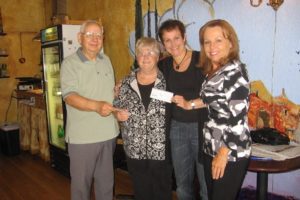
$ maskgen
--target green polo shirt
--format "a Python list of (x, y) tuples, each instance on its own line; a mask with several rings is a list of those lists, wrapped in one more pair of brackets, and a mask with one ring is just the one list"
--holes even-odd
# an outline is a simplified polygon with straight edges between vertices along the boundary
[[(97, 56), (96, 61), (91, 61), (86, 58), (79, 48), (77, 52), (64, 59), (61, 69), (61, 87), (63, 99), (65, 99), (70, 94), (75, 93), (86, 98), (101, 101), (112, 103), (114, 96), (113, 89), (115, 84), (114, 73), (110, 59), (102, 53)], [(101, 116), (95, 112), (81, 111), (67, 104), (66, 106), (67, 110), (66, 136), (65, 138), (67, 143), (78, 144), (83, 144), (99, 142), (109, 140), (117, 136), (119, 132), (118, 124), (115, 118), (112, 114), (106, 117)]]

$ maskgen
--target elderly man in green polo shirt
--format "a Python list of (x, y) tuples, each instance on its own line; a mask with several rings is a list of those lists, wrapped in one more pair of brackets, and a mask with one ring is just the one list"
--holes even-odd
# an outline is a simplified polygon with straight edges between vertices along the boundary
[(96, 200), (112, 200), (113, 196), (113, 154), (115, 146), (115, 139), (118, 134), (118, 125), (112, 113), (115, 109), (112, 105), (114, 96), (113, 89), (115, 84), (114, 73), (110, 60), (105, 54), (101, 53), (103, 42), (103, 28), (97, 21), (89, 20), (83, 23), (78, 34), (78, 40), (81, 46), (75, 53), (69, 56), (63, 61), (61, 71), (61, 85), (63, 98), (66, 104), (67, 110), (66, 136), (65, 138), (68, 145), (68, 149), (70, 160), (71, 188), (71, 196), (72, 200), (85, 200), (90, 199), (91, 184), (94, 183), (94, 189)]

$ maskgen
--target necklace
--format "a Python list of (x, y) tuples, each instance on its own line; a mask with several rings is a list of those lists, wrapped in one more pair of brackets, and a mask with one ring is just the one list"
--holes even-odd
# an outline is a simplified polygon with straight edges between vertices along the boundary
[(181, 61), (178, 63), (174, 60), (175, 68), (177, 70), (179, 70), (180, 66), (184, 60), (187, 54), (187, 50), (186, 49), (185, 54)]

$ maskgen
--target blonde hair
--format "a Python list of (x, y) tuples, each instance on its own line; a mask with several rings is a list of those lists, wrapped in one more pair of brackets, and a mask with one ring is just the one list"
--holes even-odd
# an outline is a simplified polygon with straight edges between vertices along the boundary
[(160, 54), (160, 45), (158, 41), (156, 39), (148, 37), (142, 37), (136, 42), (135, 49), (135, 55), (138, 55), (139, 51), (140, 53), (141, 48), (146, 47), (148, 47), (152, 49), (157, 55), (158, 57)]

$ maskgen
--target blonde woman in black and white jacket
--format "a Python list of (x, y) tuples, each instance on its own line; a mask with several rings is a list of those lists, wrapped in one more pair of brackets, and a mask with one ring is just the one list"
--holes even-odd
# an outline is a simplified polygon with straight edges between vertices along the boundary
[(171, 200), (171, 179), (172, 170), (167, 149), (166, 124), (166, 109), (167, 103), (162, 101), (150, 98), (150, 95), (153, 88), (164, 90), (166, 89), (166, 81), (162, 74), (157, 67), (157, 63), (159, 59), (160, 51), (159, 44), (155, 39), (144, 37), (137, 41), (136, 48), (136, 56), (139, 68), (131, 72), (128, 76), (123, 79), (118, 95), (115, 101), (115, 106), (121, 109), (114, 114), (121, 123), (121, 129), (127, 161), (127, 166), (133, 181), (135, 200), (151, 200), (156, 199)]

